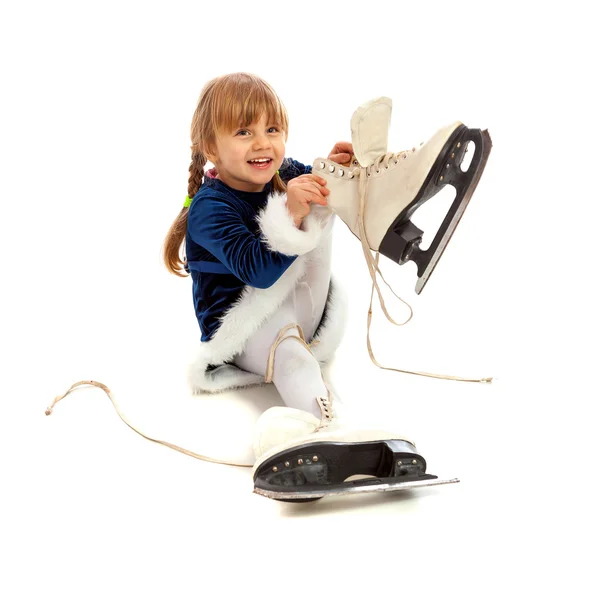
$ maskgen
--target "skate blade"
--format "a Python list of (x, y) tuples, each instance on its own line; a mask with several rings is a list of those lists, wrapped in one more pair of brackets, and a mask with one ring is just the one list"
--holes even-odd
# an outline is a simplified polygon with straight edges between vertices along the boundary
[(458, 483), (460, 479), (439, 479), (435, 476), (425, 475), (423, 479), (408, 481), (386, 481), (381, 478), (375, 478), (359, 480), (328, 486), (321, 489), (301, 489), (281, 491), (272, 490), (255, 487), (253, 493), (275, 500), (295, 502), (315, 501), (326, 496), (339, 496), (363, 493), (397, 491), (445, 484)]
[[(412, 258), (417, 264), (419, 277), (416, 284), (415, 290), (417, 294), (421, 293), (447, 246), (455, 230), (459, 223), (484, 171), (492, 146), (491, 138), (487, 130), (482, 130), (480, 134), (480, 140), (471, 166), (474, 170), (472, 178), (465, 190), (457, 189), (457, 196), (444, 221), (440, 227), (429, 249), (422, 254), (418, 259)], [(468, 136), (461, 141), (466, 144), (472, 136)], [(468, 170), (464, 177), (470, 176)]]

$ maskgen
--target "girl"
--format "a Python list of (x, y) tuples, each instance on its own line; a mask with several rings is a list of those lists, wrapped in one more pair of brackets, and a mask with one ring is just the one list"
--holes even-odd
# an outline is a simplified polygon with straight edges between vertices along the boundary
[[(167, 268), (176, 275), (192, 274), (194, 306), (201, 332), (200, 351), (188, 374), (193, 392), (211, 392), (273, 381), (285, 404), (322, 417), (317, 398), (330, 399), (319, 365), (331, 357), (342, 337), (345, 323), (345, 303), (331, 276), (331, 235), (334, 218), (327, 204), (326, 180), (311, 173), (312, 168), (284, 156), (288, 130), (287, 112), (273, 89), (259, 77), (243, 72), (214, 78), (203, 88), (191, 125), (192, 155), (187, 199), (165, 240), (164, 257)], [(352, 144), (341, 142), (335, 145), (328, 158), (342, 164), (350, 164)], [(203, 173), (207, 159), (216, 167)], [(185, 239), (185, 259), (179, 253)]]
[[(258, 420), (254, 437), (255, 461), (253, 475), (256, 492), (272, 498), (297, 500), (314, 499), (330, 493), (347, 493), (346, 477), (356, 474), (400, 478), (399, 486), (422, 484), (425, 464), (413, 444), (388, 431), (355, 429), (339, 419), (334, 412), (332, 398), (321, 373), (321, 364), (329, 359), (341, 341), (345, 323), (345, 304), (331, 275), (332, 210), (328, 209), (326, 180), (312, 173), (312, 168), (284, 156), (288, 129), (287, 112), (272, 88), (260, 78), (243, 72), (215, 78), (203, 88), (191, 125), (192, 159), (186, 203), (167, 235), (164, 251), (166, 267), (176, 275), (192, 274), (194, 307), (201, 331), (200, 351), (188, 374), (194, 392), (211, 392), (273, 381), (286, 406), (269, 408)], [(352, 159), (352, 144), (342, 141), (335, 145), (327, 160), (348, 166)], [(354, 491), (372, 489), (368, 480), (350, 488)], [(204, 168), (208, 159), (216, 166), (204, 175)], [(179, 252), (185, 239), (185, 259)]]

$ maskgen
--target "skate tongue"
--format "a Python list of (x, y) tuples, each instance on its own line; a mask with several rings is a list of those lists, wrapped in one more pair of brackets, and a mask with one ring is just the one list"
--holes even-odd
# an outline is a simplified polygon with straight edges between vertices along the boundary
[(362, 104), (354, 113), (351, 120), (352, 144), (354, 153), (361, 167), (367, 167), (382, 155), (386, 154), (388, 143), (388, 132), (391, 120), (392, 100), (387, 97), (380, 97)]

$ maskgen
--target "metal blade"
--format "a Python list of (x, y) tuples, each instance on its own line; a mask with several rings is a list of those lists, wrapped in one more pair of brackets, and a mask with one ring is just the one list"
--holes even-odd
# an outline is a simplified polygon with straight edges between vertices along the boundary
[(384, 492), (454, 483), (458, 483), (459, 479), (448, 479), (444, 480), (436, 478), (428, 479), (417, 481), (391, 482), (381, 483), (381, 479), (374, 478), (354, 481), (351, 486), (346, 483), (331, 486), (325, 489), (315, 490), (290, 489), (289, 491), (279, 491), (267, 490), (256, 487), (254, 489), (254, 493), (269, 498), (277, 500), (308, 500), (312, 499), (316, 500), (326, 496), (337, 496), (373, 492)]

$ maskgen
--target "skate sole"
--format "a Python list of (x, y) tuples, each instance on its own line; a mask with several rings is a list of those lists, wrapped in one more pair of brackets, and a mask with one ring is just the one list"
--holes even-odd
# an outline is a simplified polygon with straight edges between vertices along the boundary
[[(397, 490), (459, 482), (459, 479), (439, 480), (436, 475), (426, 474), (426, 460), (417, 453), (413, 445), (403, 440), (388, 439), (383, 441), (350, 443), (322, 442), (303, 444), (271, 456), (257, 468), (254, 477), (254, 493), (276, 500), (296, 502), (314, 501), (326, 496)], [(369, 478), (345, 481), (352, 476), (365, 476)]]
[[(378, 251), (400, 265), (411, 260), (416, 263), (418, 277), (415, 289), (417, 295), (421, 293), (439, 261), (463, 215), (484, 171), (492, 146), (491, 139), (487, 130), (469, 129), (463, 124), (452, 133), (431, 169), (414, 201), (405, 210), (400, 213), (382, 240)], [(419, 248), (423, 232), (410, 221), (410, 217), (419, 207), (449, 184), (454, 186), (457, 193), (453, 202), (428, 249), (424, 251)], [(474, 156), (467, 171), (463, 172), (460, 167), (470, 140), (475, 144)]]

